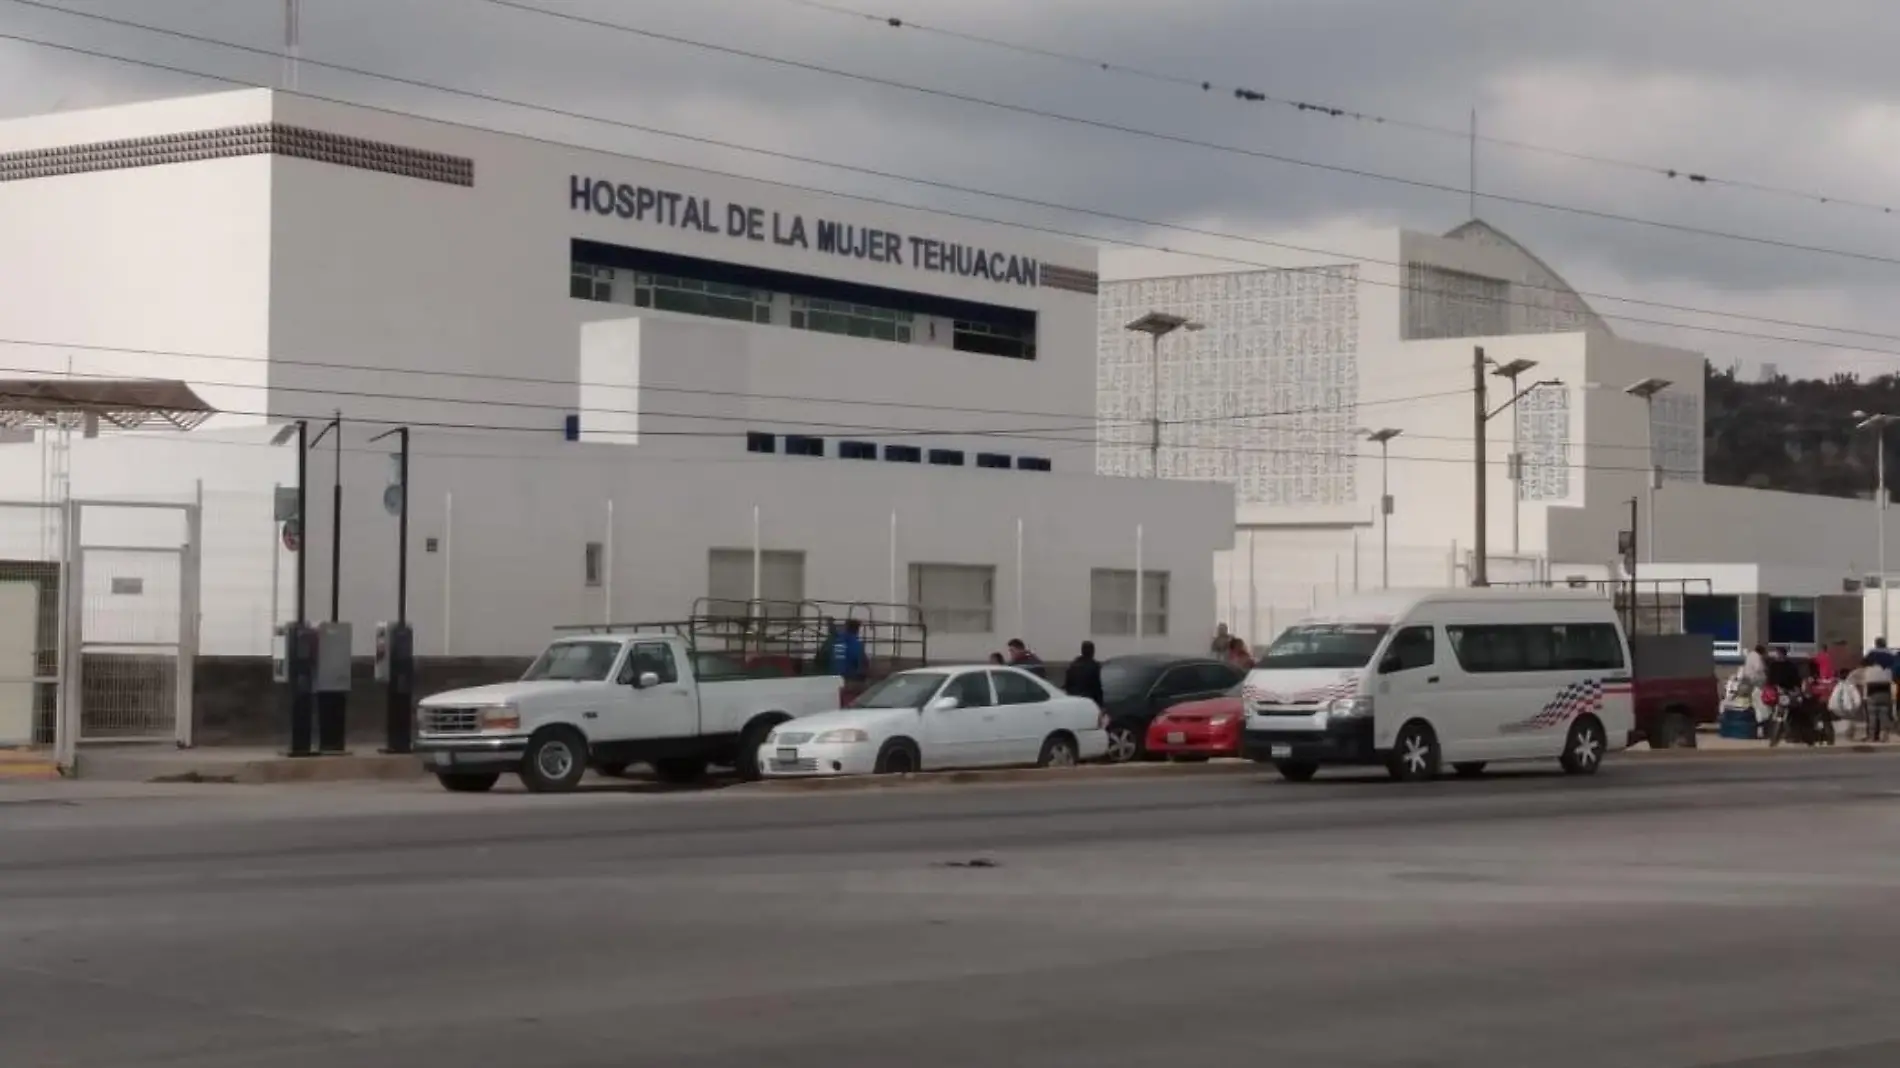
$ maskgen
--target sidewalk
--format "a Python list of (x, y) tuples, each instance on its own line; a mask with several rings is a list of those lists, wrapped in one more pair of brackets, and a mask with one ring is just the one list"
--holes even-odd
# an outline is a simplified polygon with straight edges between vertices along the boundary
[(416, 780), (424, 775), (419, 759), (412, 755), (382, 754), (371, 748), (333, 756), (290, 758), (277, 750), (261, 747), (213, 747), (186, 749), (157, 745), (86, 747), (79, 752), (76, 778), (91, 781), (152, 783), (191, 782), (249, 784)]

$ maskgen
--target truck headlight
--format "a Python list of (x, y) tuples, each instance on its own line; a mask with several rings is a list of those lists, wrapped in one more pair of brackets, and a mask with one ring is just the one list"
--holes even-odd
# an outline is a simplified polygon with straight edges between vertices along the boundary
[(815, 738), (815, 742), (821, 744), (849, 744), (866, 743), (870, 740), (866, 731), (859, 729), (837, 729), (821, 733)]
[(485, 708), (481, 712), (480, 722), (482, 730), (518, 729), (520, 725), (519, 708), (511, 703), (498, 706)]
[(1328, 715), (1335, 719), (1353, 719), (1370, 717), (1373, 713), (1373, 699), (1368, 695), (1334, 700), (1328, 707)]

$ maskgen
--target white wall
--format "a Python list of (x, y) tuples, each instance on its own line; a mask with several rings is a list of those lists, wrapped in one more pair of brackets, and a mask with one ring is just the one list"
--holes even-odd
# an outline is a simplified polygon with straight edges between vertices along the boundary
[[(239, 412), (263, 410), (271, 283), (270, 207), (272, 166), (269, 157), (252, 156), (0, 183), (0, 294), (0, 377), (59, 375), (188, 379), (214, 408)], [(265, 121), (269, 94), (247, 92), (0, 123), (0, 153)], [(259, 422), (254, 416), (220, 417), (214, 424)]]

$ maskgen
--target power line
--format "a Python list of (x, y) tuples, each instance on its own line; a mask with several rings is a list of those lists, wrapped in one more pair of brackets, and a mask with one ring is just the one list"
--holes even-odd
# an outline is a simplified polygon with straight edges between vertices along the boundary
[(781, 0), (795, 6), (850, 18), (894, 30), (909, 30), (1112, 74), (1164, 83), (1210, 95), (1217, 92), (1237, 102), (1278, 106), (1306, 115), (1420, 132), (1463, 142), (1475, 141), (1514, 150), (1643, 173), (1702, 187), (1721, 187), (1798, 199), (1821, 205), (1857, 208), (1892, 215), (1896, 209), (1886, 205), (1752, 181), (1717, 176), (1704, 171), (1636, 161), (1534, 143), (1394, 117), (1333, 105), (1280, 96), (1241, 85), (1159, 71), (1109, 60), (917, 22), (913, 19), (882, 15), (822, 0)]
[[(646, 39), (887, 88), (892, 88), (1005, 112), (1062, 122), (1093, 129), (1309, 169), (1468, 197), (1475, 193), (1468, 188), (1297, 157), (1134, 126), (888, 78), (676, 35), (578, 14), (554, 11), (511, 0), (478, 0), (491, 5)], [(1545, 211), (1807, 253), (1900, 266), (1900, 258), (1793, 242), (1514, 196), (1479, 192), (1474, 195), (1488, 200)], [(13, 0), (18, 3), (59, 9), (38, 0)]]
[[(1143, 226), (1402, 269), (1398, 262), (1171, 223), (959, 185), (773, 150), (393, 75), (301, 57), (303, 64), (501, 105), (788, 161)], [(554, 147), (601, 152), (634, 162), (673, 167), (785, 189), (1036, 232), (1069, 239), (1138, 248), (1263, 269), (1307, 273), (1335, 270), (1332, 265), (1290, 267), (1236, 257), (1032, 224), (782, 181), (757, 178), (704, 167), (693, 167), (546, 138), (510, 133), (510, 137)], [(1529, 283), (1512, 283), (1520, 288), (1743, 321), (1900, 341), (1900, 335), (1775, 318)], [(1900, 352), (1821, 339), (1792, 337), (1592, 310), (1604, 320), (1732, 337), (1899, 357)], [(247, 80), (8, 33), (0, 32), (1, 39), (234, 85), (254, 86)], [(74, 16), (277, 59), (275, 51), (85, 12), (66, 11)], [(287, 94), (411, 119), (424, 118), (401, 110), (314, 94)], [(1362, 278), (1362, 283), (1430, 295), (1444, 295), (1446, 291), (1423, 288), (1404, 282)], [(427, 118), (440, 125), (492, 134), (501, 132), (469, 123)], [(1544, 311), (1544, 306), (1525, 301), (1502, 300), (1497, 305)], [(10, 0), (14, 3), (37, 4), (37, 0)]]
[[(307, 394), (329, 397), (552, 411), (569, 414), (639, 415), (648, 417), (745, 423), (752, 426), (795, 426), (802, 429), (844, 430), (906, 436), (991, 436), (1098, 431), (1105, 426), (1133, 429), (1152, 425), (1149, 417), (1109, 421), (1093, 415), (1089, 423), (1078, 426), (1048, 427), (922, 428), (821, 422), (778, 418), (618, 408), (588, 407), (501, 399), (461, 398), (376, 391), (357, 391), (311, 386), (266, 385), (192, 378), (193, 386)], [(1245, 412), (1218, 416), (1160, 420), (1165, 427), (1256, 419), (1285, 418), (1303, 415), (1344, 414), (1337, 408), (1304, 407), (1273, 411)], [(123, 379), (124, 375), (93, 371), (51, 371), (46, 368), (0, 367), (0, 372), (46, 375), (51, 382), (64, 378)], [(1464, 388), (1356, 403), (1365, 407), (1409, 403), (1470, 393)], [(113, 352), (142, 355), (162, 355), (154, 351), (134, 348), (112, 348)], [(548, 427), (521, 426), (495, 429), (552, 430)], [(647, 434), (685, 434), (647, 430)], [(11, 339), (0, 337), (0, 345), (14, 343)], [(730, 396), (751, 397), (743, 393), (726, 393)], [(638, 390), (646, 387), (609, 387)], [(189, 354), (163, 353), (172, 357)]]

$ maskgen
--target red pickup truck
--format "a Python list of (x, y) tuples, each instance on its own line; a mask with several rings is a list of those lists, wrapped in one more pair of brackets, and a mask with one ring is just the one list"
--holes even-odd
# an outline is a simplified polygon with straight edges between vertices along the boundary
[(1719, 719), (1721, 695), (1715, 668), (1712, 639), (1704, 635), (1638, 635), (1630, 635), (1635, 699), (1635, 728), (1630, 742), (1648, 741), (1652, 749), (1696, 747), (1697, 727)]

